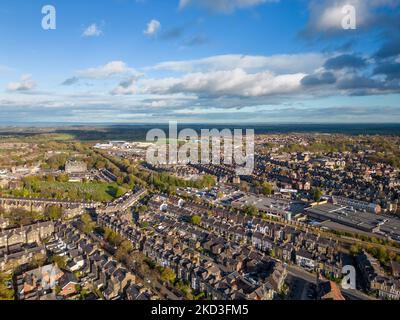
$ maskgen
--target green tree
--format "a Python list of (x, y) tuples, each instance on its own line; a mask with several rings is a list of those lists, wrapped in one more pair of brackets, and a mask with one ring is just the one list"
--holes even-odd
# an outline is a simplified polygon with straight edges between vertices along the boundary
[(196, 215), (193, 215), (191, 218), (191, 223), (194, 225), (200, 225), (202, 220), (200, 216)]
[(249, 205), (249, 206), (244, 207), (243, 212), (247, 215), (251, 216), (255, 217), (253, 216), (258, 216), (259, 214), (259, 212), (257, 208), (253, 205)]
[(273, 187), (270, 183), (264, 182), (261, 187), (261, 190), (264, 195), (271, 195), (273, 192)]
[(88, 234), (92, 233), (96, 226), (96, 223), (94, 222), (89, 214), (86, 213), (81, 216), (82, 227), (82, 231), (87, 234)]
[(323, 194), (320, 188), (315, 188), (312, 193), (313, 199), (316, 202), (320, 202), (322, 198)]
[(171, 284), (174, 283), (174, 282), (176, 278), (176, 274), (174, 273), (172, 269), (168, 268), (164, 268), (161, 273), (161, 280), (165, 282), (167, 282)]
[(129, 255), (133, 250), (133, 246), (132, 245), (129, 241), (125, 240), (119, 246), (115, 254), (116, 259), (120, 261), (124, 262), (128, 259)]
[(64, 183), (70, 182), (69, 181), (69, 176), (66, 174), (60, 174), (59, 177), (58, 175), (56, 180), (59, 182)]
[(352, 245), (351, 245), (350, 249), (350, 253), (353, 255), (355, 255), (359, 253), (361, 249), (359, 246), (360, 245), (354, 244)]
[(62, 211), (61, 207), (57, 206), (51, 206), (47, 208), (46, 208), (45, 212), (45, 216), (54, 221), (54, 220), (58, 220), (62, 218)]
[(67, 264), (66, 259), (65, 257), (56, 255), (51, 258), (51, 262), (56, 264), (60, 269), (65, 269)]
[(47, 259), (46, 255), (45, 255), (41, 253), (38, 253), (34, 255), (30, 264), (32, 268), (42, 267), (45, 263)]

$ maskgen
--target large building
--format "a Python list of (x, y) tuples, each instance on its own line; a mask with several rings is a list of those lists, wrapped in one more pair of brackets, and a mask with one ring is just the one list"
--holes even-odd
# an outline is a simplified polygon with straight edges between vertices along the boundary
[(374, 203), (370, 203), (363, 201), (356, 200), (343, 197), (339, 197), (335, 196), (336, 197), (332, 197), (332, 203), (350, 207), (359, 211), (363, 211), (372, 213), (376, 214), (380, 214), (382, 210), (380, 206), (379, 205)]
[(68, 174), (76, 174), (85, 173), (87, 170), (87, 165), (85, 162), (79, 161), (67, 161), (65, 165), (65, 172)]
[[(325, 225), (328, 221), (329, 226), (331, 228), (339, 228), (339, 230), (345, 230), (340, 228), (340, 226), (345, 226), (350, 228), (351, 232), (358, 230), (369, 233), (377, 233), (381, 235), (388, 236), (397, 241), (400, 241), (400, 220), (396, 217), (380, 216), (370, 212), (363, 211), (359, 211), (351, 207), (335, 204), (328, 203), (324, 203), (316, 204), (306, 209), (305, 211), (308, 216), (321, 222)], [(336, 226), (332, 226), (329, 222), (333, 222)]]
[(231, 206), (234, 208), (243, 208), (247, 206), (252, 206), (256, 207), (259, 211), (269, 215), (275, 216), (289, 220), (295, 215), (302, 212), (304, 208), (304, 204), (299, 201), (293, 201), (281, 198), (273, 197), (269, 197), (258, 195), (245, 195), (239, 198), (238, 198), (231, 202)]

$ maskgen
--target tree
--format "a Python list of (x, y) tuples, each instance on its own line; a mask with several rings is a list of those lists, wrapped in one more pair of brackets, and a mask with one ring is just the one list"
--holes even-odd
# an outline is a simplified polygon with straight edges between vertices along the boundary
[(193, 215), (191, 218), (191, 223), (194, 225), (200, 225), (202, 220), (200, 216), (196, 215)]
[(149, 226), (149, 222), (148, 221), (144, 221), (140, 223), (140, 228), (145, 229), (147, 229)]
[(96, 223), (94, 222), (89, 214), (86, 213), (81, 216), (82, 226), (82, 231), (87, 234), (88, 234), (92, 233), (96, 226)]
[(108, 242), (112, 245), (117, 247), (121, 245), (124, 241), (124, 239), (118, 234), (111, 229), (109, 228), (105, 228), (104, 231), (104, 236), (107, 241)]
[(117, 250), (115, 255), (116, 259), (123, 262), (126, 261), (129, 255), (133, 250), (133, 246), (132, 245), (129, 241), (125, 240), (119, 246)]
[(168, 268), (164, 268), (161, 273), (161, 280), (165, 282), (167, 282), (171, 284), (174, 283), (174, 282), (176, 278), (176, 274), (174, 273), (172, 269)]
[(320, 202), (323, 195), (323, 194), (320, 188), (315, 188), (313, 191), (312, 195), (315, 202)]
[(255, 217), (253, 216), (258, 216), (259, 214), (259, 212), (257, 208), (253, 205), (248, 205), (250, 206), (246, 206), (243, 210), (246, 215), (252, 216)]
[(45, 216), (54, 221), (54, 220), (58, 220), (62, 218), (62, 209), (58, 206), (51, 206), (47, 208), (46, 208), (45, 212)]
[(62, 256), (56, 256), (58, 255), (51, 257), (51, 262), (56, 264), (60, 269), (65, 269), (67, 264), (66, 259), (66, 258)]
[(30, 224), (32, 224), (35, 220), (44, 218), (43, 217), (43, 215), (33, 211), (32, 212), (21, 208), (19, 208), (12, 210), (6, 214), (6, 216), (9, 220), (11, 225), (15, 225), (22, 226)]
[(61, 174), (57, 177), (57, 181), (62, 183), (66, 183), (69, 182), (69, 176), (66, 174)]
[(176, 285), (176, 286), (185, 296), (187, 300), (193, 300), (194, 298), (192, 292), (192, 290), (189, 283), (185, 283), (180, 280), (179, 280)]
[(47, 259), (46, 255), (45, 255), (41, 253), (36, 253), (32, 259), (31, 265), (33, 268), (42, 267), (45, 263)]
[(350, 252), (353, 256), (354, 255), (358, 254), (361, 250), (362, 249), (358, 246), (360, 245), (354, 244), (353, 245), (352, 244), (350, 248)]
[(261, 190), (264, 195), (271, 195), (273, 192), (273, 187), (270, 183), (264, 182), (261, 187)]
[(46, 177), (46, 181), (51, 183), (54, 182), (55, 182), (55, 177), (51, 175), (49, 175)]
[(138, 212), (142, 214), (146, 212), (148, 209), (148, 207), (144, 205), (143, 205), (138, 208)]

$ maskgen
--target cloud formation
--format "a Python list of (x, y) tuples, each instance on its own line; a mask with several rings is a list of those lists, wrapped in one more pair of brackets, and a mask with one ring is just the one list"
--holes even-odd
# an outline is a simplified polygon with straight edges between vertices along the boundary
[(304, 72), (310, 72), (321, 66), (326, 59), (321, 54), (315, 53), (307, 53), (302, 54), (263, 56), (239, 55), (235, 54), (213, 56), (197, 60), (175, 61), (169, 61), (160, 63), (148, 69), (151, 70), (164, 71), (183, 72), (181, 73), (225, 70), (230, 70), (238, 68), (248, 71), (255, 70), (268, 70), (274, 72), (287, 72), (291, 73)]
[(79, 77), (92, 79), (96, 79), (107, 78), (116, 75), (120, 74), (124, 74), (135, 73), (135, 70), (129, 67), (128, 67), (126, 63), (122, 61), (113, 61), (101, 66), (97, 67), (79, 71), (77, 73)]
[(330, 72), (324, 72), (322, 73), (310, 75), (305, 76), (301, 81), (302, 85), (308, 87), (314, 86), (329, 85), (336, 83), (336, 78), (334, 74)]
[(156, 35), (158, 31), (161, 27), (161, 23), (157, 20), (153, 19), (147, 24), (147, 28), (143, 31), (144, 34), (151, 37)]
[(137, 88), (136, 84), (137, 80), (137, 77), (136, 77), (129, 78), (131, 79), (121, 81), (118, 86), (111, 91), (111, 94), (114, 95), (131, 95), (136, 93), (137, 92)]
[(36, 86), (36, 82), (32, 79), (32, 75), (28, 74), (24, 75), (22, 75), (20, 81), (18, 82), (12, 82), (7, 85), (7, 91), (14, 92), (24, 92), (33, 90)]
[(400, 36), (396, 34), (395, 38), (393, 38), (385, 42), (383, 46), (381, 47), (375, 55), (376, 58), (381, 59), (385, 59), (395, 57), (399, 55), (400, 55)]
[(347, 54), (343, 55), (337, 56), (326, 61), (324, 67), (327, 69), (335, 70), (339, 70), (347, 68), (352, 69), (359, 69), (363, 68), (367, 66), (367, 63), (365, 59), (361, 57), (349, 54)]
[(242, 69), (238, 68), (228, 71), (216, 71), (196, 73), (190, 73), (180, 77), (157, 79), (146, 79), (140, 82), (142, 93), (159, 94), (171, 94), (182, 93), (197, 94), (201, 96), (214, 97), (222, 97), (226, 96), (231, 97), (256, 97), (274, 95), (292, 94), (301, 88), (300, 81), (306, 75), (301, 73), (297, 74), (290, 74), (276, 75), (268, 71), (256, 73), (249, 73)]
[(85, 29), (82, 34), (83, 37), (98, 37), (102, 35), (103, 33), (102, 31), (96, 23), (92, 24)]

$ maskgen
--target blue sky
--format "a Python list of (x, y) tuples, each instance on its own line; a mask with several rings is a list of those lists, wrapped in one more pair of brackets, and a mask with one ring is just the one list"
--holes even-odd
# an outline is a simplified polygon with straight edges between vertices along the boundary
[[(400, 122), (400, 0), (151, 0), (51, 0), (45, 1), (3, 0), (0, 7), (0, 123), (39, 122), (163, 122), (171, 120), (186, 122), (263, 122), (267, 123), (354, 122)], [(53, 5), (56, 10), (57, 30), (43, 30), (41, 26), (43, 16), (41, 12), (43, 5)], [(344, 15), (341, 10), (346, 5), (351, 5), (356, 11), (356, 30), (344, 30), (342, 26)]]

